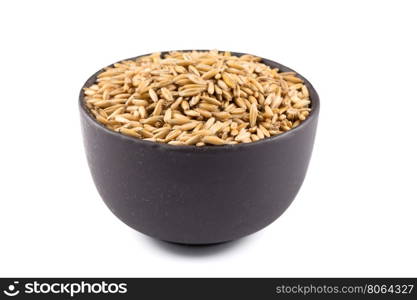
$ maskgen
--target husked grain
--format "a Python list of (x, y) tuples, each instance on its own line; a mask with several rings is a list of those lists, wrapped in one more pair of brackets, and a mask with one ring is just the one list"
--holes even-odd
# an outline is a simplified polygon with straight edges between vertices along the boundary
[(203, 142), (206, 144), (217, 145), (224, 145), (226, 142), (222, 139), (216, 136), (206, 136), (203, 138)]
[(249, 118), (250, 122), (250, 126), (253, 127), (256, 125), (256, 121), (258, 113), (258, 112), (257, 108), (256, 103), (253, 103), (250, 108)]
[(230, 52), (208, 51), (171, 52), (163, 56), (158, 53), (120, 62), (104, 69), (97, 77), (96, 82), (84, 89), (84, 98), (86, 107), (97, 120), (111, 130), (136, 138), (154, 142), (175, 145), (213, 146), (255, 142), (282, 133), (298, 126), (309, 116), (311, 108), (310, 94), (308, 88), (295, 72), (281, 72), (262, 63), (260, 58), (250, 55), (234, 56)]

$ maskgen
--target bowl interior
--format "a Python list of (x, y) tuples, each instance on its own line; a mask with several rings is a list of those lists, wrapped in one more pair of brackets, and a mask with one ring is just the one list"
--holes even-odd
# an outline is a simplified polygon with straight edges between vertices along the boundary
[[(269, 143), (277, 139), (282, 139), (288, 136), (295, 134), (310, 122), (314, 118), (318, 115), (320, 103), (319, 97), (316, 91), (312, 85), (307, 79), (297, 72), (281, 64), (271, 60), (261, 57), (261, 62), (273, 68), (278, 68), (282, 72), (295, 72), (296, 76), (304, 80), (304, 83), (307, 87), (309, 92), (311, 103), (311, 110), (309, 116), (298, 126), (281, 134), (250, 143), (242, 143), (230, 145), (198, 147), (194, 145), (181, 146), (162, 143), (158, 143), (144, 140), (124, 135), (109, 129), (95, 119), (95, 118), (89, 111), (84, 102), (84, 88), (92, 85), (96, 80), (98, 75), (103, 72), (104, 68), (101, 69), (94, 74), (85, 82), (80, 91), (79, 96), (79, 104), (81, 113), (95, 124), (110, 134), (115, 135), (123, 139), (127, 139), (143, 145), (154, 146), (165, 148), (171, 150), (190, 152), (196, 152), (236, 150), (240, 148), (251, 147), (257, 147), (267, 143)], [(133, 60), (140, 57), (150, 55), (150, 53), (118, 61), (119, 62), (129, 60)], [(239, 57), (247, 53), (231, 52), (231, 54)], [(162, 56), (172, 51), (164, 51), (160, 53)], [(174, 50), (177, 51), (184, 52), (193, 50)], [(209, 51), (207, 50), (195, 50), (198, 51)], [(106, 67), (114, 66), (114, 64), (112, 64)]]

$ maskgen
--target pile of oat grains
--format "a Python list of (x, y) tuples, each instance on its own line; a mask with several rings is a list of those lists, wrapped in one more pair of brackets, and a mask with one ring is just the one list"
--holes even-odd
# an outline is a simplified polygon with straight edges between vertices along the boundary
[(234, 56), (230, 52), (210, 51), (171, 52), (163, 56), (159, 53), (117, 63), (105, 69), (98, 75), (95, 83), (84, 89), (85, 104), (98, 121), (110, 129), (140, 139), (174, 145), (193, 145), (197, 146), (235, 144), (255, 142), (285, 132), (297, 126), (308, 117), (310, 110), (309, 92), (302, 79), (298, 78), (294, 72), (281, 72), (262, 63), (260, 58), (252, 55)]

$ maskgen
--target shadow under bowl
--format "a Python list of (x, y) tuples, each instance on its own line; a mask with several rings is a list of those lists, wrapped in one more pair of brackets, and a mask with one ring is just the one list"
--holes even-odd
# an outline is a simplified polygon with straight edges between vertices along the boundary
[[(175, 146), (136, 139), (113, 131), (100, 124), (90, 113), (84, 103), (83, 88), (79, 96), (79, 104), (84, 144), (88, 162), (92, 176), (98, 191), (107, 206), (118, 218), (131, 227), (144, 234), (162, 240), (177, 243), (193, 245), (213, 244), (234, 240), (253, 233), (265, 227), (277, 219), (288, 207), (295, 197), (304, 179), (312, 152), (319, 113), (319, 97), (311, 84), (302, 75), (296, 75), (303, 79), (309, 91), (312, 104), (310, 116), (297, 127), (279, 135), (256, 142), (244, 144), (200, 147), (192, 146)], [(263, 63), (284, 72), (293, 70), (268, 59), (262, 59)], [(89, 78), (82, 88), (92, 85), (95, 81), (102, 69)], [(232, 53), (239, 56), (243, 53)]]

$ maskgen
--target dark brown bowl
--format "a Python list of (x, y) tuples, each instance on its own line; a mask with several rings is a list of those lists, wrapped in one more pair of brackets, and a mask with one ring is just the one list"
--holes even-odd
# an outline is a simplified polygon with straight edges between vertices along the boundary
[[(304, 80), (308, 88), (312, 104), (311, 115), (297, 127), (282, 134), (256, 142), (244, 144), (200, 147), (192, 146), (175, 146), (136, 139), (110, 130), (98, 123), (85, 106), (83, 100), (83, 89), (80, 93), (79, 98), (83, 138), (88, 161), (92, 176), (98, 191), (105, 203), (118, 218), (131, 227), (149, 236), (166, 241), (185, 244), (213, 244), (237, 239), (255, 232), (267, 226), (279, 217), (288, 207), (295, 197), (304, 179), (312, 152), (319, 112), (319, 97), (311, 84), (302, 75), (296, 75)], [(281, 71), (292, 71), (290, 68), (264, 58), (262, 62)], [(92, 84), (101, 70), (88, 79), (83, 88)], [(243, 53), (232, 53), (239, 56)]]

